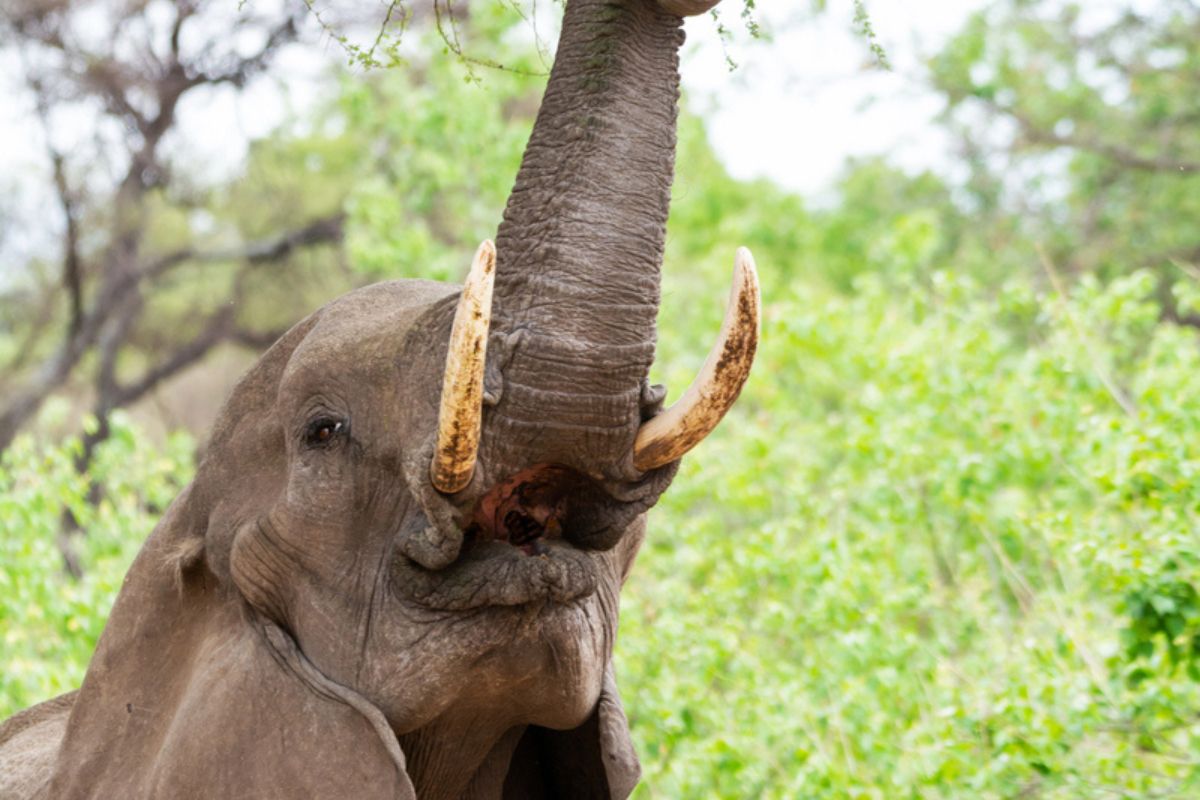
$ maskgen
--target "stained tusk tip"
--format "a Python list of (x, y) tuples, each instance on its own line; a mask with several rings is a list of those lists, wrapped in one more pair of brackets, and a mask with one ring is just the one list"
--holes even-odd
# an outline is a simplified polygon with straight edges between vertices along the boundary
[(455, 310), (443, 379), (439, 408), (437, 440), (430, 475), (434, 486), (443, 493), (452, 494), (466, 488), (473, 474), (481, 430), (482, 400), (496, 256), (494, 242), (486, 240), (478, 247)]
[(742, 247), (736, 251), (729, 301), (720, 333), (700, 373), (676, 404), (644, 424), (638, 432), (634, 446), (633, 464), (642, 471), (660, 467), (681, 457), (701, 442), (715, 427), (732, 406), (749, 376), (759, 336), (761, 298), (755, 263), (749, 249)]

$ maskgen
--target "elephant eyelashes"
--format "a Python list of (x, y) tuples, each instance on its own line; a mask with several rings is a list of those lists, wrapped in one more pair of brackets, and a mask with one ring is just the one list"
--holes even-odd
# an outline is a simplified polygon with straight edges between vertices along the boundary
[(328, 446), (346, 433), (347, 425), (345, 420), (326, 418), (319, 418), (309, 424), (305, 434), (305, 444), (310, 447), (318, 448)]

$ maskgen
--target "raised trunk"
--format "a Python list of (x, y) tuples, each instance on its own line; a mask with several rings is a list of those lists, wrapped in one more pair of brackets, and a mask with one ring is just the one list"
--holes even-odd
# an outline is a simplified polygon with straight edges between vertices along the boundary
[(510, 454), (515, 445), (519, 457), (561, 461), (585, 468), (616, 472), (628, 453), (640, 419), (642, 389), (653, 358), (661, 266), (673, 173), (678, 92), (678, 50), (683, 41), (680, 18), (662, 10), (654, 0), (569, 0), (551, 78), (498, 234), (495, 306), (501, 329), (521, 332), (517, 345), (510, 351), (502, 400), (488, 425)]

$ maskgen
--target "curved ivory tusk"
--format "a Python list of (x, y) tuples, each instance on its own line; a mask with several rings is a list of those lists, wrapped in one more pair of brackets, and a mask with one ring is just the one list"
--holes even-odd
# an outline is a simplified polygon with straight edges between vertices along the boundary
[(718, 4), (721, 0), (659, 0), (659, 4), (664, 10), (681, 17), (693, 16), (707, 12)]
[(455, 312), (443, 379), (438, 421), (437, 442), (430, 471), (431, 481), (438, 490), (447, 494), (458, 492), (470, 482), (476, 461), (481, 427), (483, 389), (496, 259), (495, 247), (491, 241), (484, 241), (477, 250)]
[(635, 439), (633, 460), (636, 469), (647, 471), (679, 459), (711, 433), (736, 400), (750, 372), (759, 337), (760, 290), (753, 256), (747, 248), (737, 250), (729, 303), (718, 339), (708, 356), (699, 374), (680, 399), (667, 410), (643, 424)]

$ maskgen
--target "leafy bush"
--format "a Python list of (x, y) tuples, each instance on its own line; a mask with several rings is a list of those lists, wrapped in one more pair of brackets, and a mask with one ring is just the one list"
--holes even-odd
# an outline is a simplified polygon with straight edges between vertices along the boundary
[[(1194, 796), (1200, 786), (1200, 693), (1196, 586), (1200, 586), (1200, 350), (1194, 330), (1159, 323), (1152, 279), (1140, 272), (1105, 286), (1086, 280), (1066, 299), (1014, 282), (995, 295), (951, 272), (893, 291), (877, 276), (861, 276), (849, 297), (778, 278), (782, 268), (763, 261), (767, 317), (759, 363), (739, 405), (715, 436), (691, 457), (652, 519), (651, 536), (625, 595), (618, 667), (646, 770), (641, 796), (805, 797), (1124, 796)], [(726, 264), (705, 262), (704, 277), (669, 282), (663, 324), (668, 352), (705, 339), (689, 318), (703, 302), (694, 286), (714, 285)], [(687, 368), (666, 375), (677, 389), (687, 380)]]
[[(89, 483), (76, 472), (73, 462), (81, 446), (76, 437), (54, 446), (41, 443), (29, 436), (19, 437), (0, 459), (0, 627), (0, 720), (28, 705), (78, 687), (125, 572), (157, 518), (192, 475), (192, 446), (187, 435), (176, 434), (161, 447), (139, 436), (125, 418), (118, 414), (113, 418), (113, 436), (98, 449), (89, 474), (102, 499), (97, 504), (88, 503)], [(67, 576), (58, 542), (63, 516), (68, 509), (84, 533), (69, 540), (85, 572), (80, 581)]]

